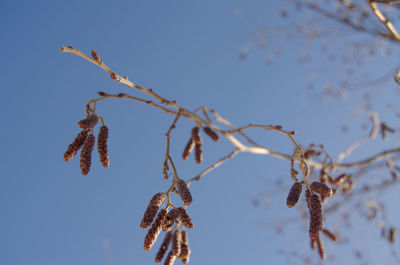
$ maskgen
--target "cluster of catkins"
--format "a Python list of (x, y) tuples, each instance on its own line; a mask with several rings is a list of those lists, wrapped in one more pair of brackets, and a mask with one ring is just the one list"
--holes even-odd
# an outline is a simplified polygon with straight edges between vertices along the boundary
[[(95, 114), (90, 114), (87, 118), (82, 120), (78, 122), (78, 125), (82, 130), (76, 137), (72, 143), (68, 146), (67, 150), (64, 154), (64, 161), (70, 161), (74, 157), (81, 147), (82, 147), (80, 158), (80, 165), (81, 171), (83, 175), (87, 175), (89, 173), (91, 164), (91, 157), (95, 142), (95, 137), (93, 134), (93, 127), (97, 124), (99, 117)], [(102, 164), (105, 168), (109, 167), (109, 155), (107, 146), (108, 134), (108, 126), (102, 125), (99, 131), (97, 143), (100, 160)]]
[[(182, 158), (185, 160), (187, 160), (191, 152), (195, 149), (195, 157), (196, 163), (200, 164), (201, 163), (203, 158), (202, 155), (202, 139), (200, 135), (200, 130), (197, 126), (193, 128), (192, 127), (191, 136), (183, 151)], [(218, 134), (209, 127), (204, 127), (203, 130), (213, 141), (218, 142), (219, 138)]]
[[(156, 241), (161, 231), (167, 232), (159, 250), (156, 255), (155, 262), (160, 264), (170, 244), (171, 248), (164, 262), (165, 265), (171, 265), (175, 262), (176, 258), (180, 259), (184, 264), (188, 264), (191, 251), (189, 247), (187, 234), (183, 227), (185, 227), (190, 229), (194, 227), (191, 217), (188, 214), (185, 208), (192, 202), (192, 196), (184, 180), (178, 179), (176, 186), (176, 191), (179, 195), (184, 203), (184, 207), (174, 208), (170, 210), (167, 208), (159, 209), (165, 199), (166, 195), (165, 193), (158, 193), (154, 195), (150, 201), (142, 219), (140, 226), (143, 230), (151, 226), (146, 235), (144, 241), (144, 249), (149, 252)], [(174, 224), (178, 224), (174, 227), (173, 229)]]
[[(336, 236), (328, 230), (323, 228), (322, 221), (323, 213), (322, 211), (321, 198), (331, 197), (334, 193), (330, 187), (324, 183), (315, 181), (306, 189), (305, 193), (306, 201), (309, 211), (310, 216), (309, 231), (309, 235), (311, 239), (311, 246), (313, 250), (317, 244), (318, 250), (321, 259), (325, 259), (325, 254), (322, 242), (320, 236), (320, 231), (327, 236), (327, 237), (336, 242), (337, 240)], [(291, 188), (288, 195), (287, 200), (287, 206), (290, 208), (294, 207), (298, 201), (302, 191), (302, 183), (296, 181)]]

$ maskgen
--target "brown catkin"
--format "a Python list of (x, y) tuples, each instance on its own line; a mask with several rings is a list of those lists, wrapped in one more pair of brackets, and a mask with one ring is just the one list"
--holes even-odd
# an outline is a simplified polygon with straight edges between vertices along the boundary
[(318, 252), (319, 254), (321, 259), (324, 260), (325, 258), (325, 253), (322, 241), (320, 237), (318, 236), (316, 239), (318, 248)]
[(310, 204), (309, 202), (310, 221), (309, 232), (310, 238), (314, 239), (314, 238), (318, 237), (319, 233), (322, 229), (322, 211), (321, 202), (319, 196), (315, 194), (314, 194), (309, 198)]
[(310, 205), (311, 191), (308, 189), (307, 188), (305, 192), (306, 204), (307, 202), (307, 206), (310, 210)]
[(170, 251), (164, 262), (164, 265), (173, 265), (176, 259), (176, 256), (172, 254), (172, 251)]
[(394, 243), (395, 239), (395, 230), (392, 226), (389, 230), (389, 232), (388, 239), (390, 243)]
[(200, 134), (199, 127), (193, 127), (191, 132), (192, 136), (192, 138), (196, 144), (201, 143), (202, 141)]
[(318, 193), (325, 197), (329, 197), (332, 196), (332, 191), (330, 187), (323, 183), (319, 182), (313, 182), (310, 186), (313, 191)]
[(184, 180), (180, 179), (179, 179), (176, 185), (177, 191), (178, 193), (185, 205), (190, 205), (192, 201), (192, 197), (190, 191), (187, 186)]
[(162, 230), (165, 232), (170, 230), (178, 217), (179, 217), (179, 211), (176, 207), (169, 212), (168, 213), (165, 218), (162, 224)]
[(165, 218), (168, 211), (167, 209), (162, 209), (158, 214), (154, 222), (151, 227), (148, 231), (145, 237), (144, 242), (144, 250), (149, 251), (151, 251), (150, 250), (156, 241), (158, 236), (161, 231), (162, 227), (162, 223), (163, 223)]
[(181, 231), (180, 229), (176, 229), (173, 234), (172, 241), (172, 247), (171, 251), (173, 255), (178, 256), (180, 255), (181, 249), (182, 238), (181, 235)]
[(217, 133), (209, 127), (204, 127), (203, 130), (213, 141), (217, 142), (219, 141), (219, 137)]
[(195, 142), (194, 142), (193, 138), (190, 138), (188, 142), (185, 147), (183, 152), (182, 155), (183, 160), (187, 160), (190, 154), (193, 150), (195, 146)]
[[(181, 251), (179, 256), (177, 257), (180, 259), (187, 259), (188, 261), (191, 251), (188, 243), (188, 239), (187, 232), (184, 230), (182, 230), (181, 235), (182, 239), (181, 244)], [(186, 264), (185, 262), (184, 264)]]
[(200, 164), (201, 163), (203, 159), (202, 148), (202, 144), (200, 143), (196, 143), (195, 146), (195, 160), (197, 164)]
[(158, 193), (153, 196), (148, 205), (141, 222), (140, 227), (143, 229), (145, 229), (150, 226), (153, 221), (153, 220), (157, 213), (160, 206), (163, 202), (165, 198), (165, 194), (163, 193)]
[(69, 161), (75, 156), (77, 152), (81, 147), (84, 143), (88, 133), (88, 131), (84, 130), (77, 134), (77, 135), (73, 142), (68, 146), (67, 150), (64, 154), (64, 161)]
[(320, 171), (320, 180), (322, 183), (326, 183), (328, 181), (329, 177), (328, 173), (325, 168), (322, 168)]
[(313, 156), (317, 156), (321, 155), (321, 153), (315, 150), (311, 149), (307, 151), (306, 151), (304, 155), (305, 159), (308, 159), (312, 157)]
[(312, 250), (314, 250), (316, 246), (317, 242), (316, 239), (310, 239), (311, 247)]
[(302, 191), (302, 184), (298, 182), (295, 182), (292, 186), (289, 192), (287, 199), (287, 206), (290, 208), (294, 207), (298, 201), (301, 193)]
[(184, 244), (188, 245), (188, 236), (186, 231), (184, 230), (182, 230), (181, 233), (182, 240), (182, 244)]
[(322, 233), (324, 234), (330, 239), (335, 242), (337, 242), (338, 239), (337, 239), (336, 235), (331, 232), (330, 231), (326, 229), (322, 229)]
[(93, 129), (96, 124), (97, 124), (98, 120), (98, 116), (94, 114), (92, 114), (87, 117), (87, 118), (82, 120), (78, 122), (78, 126), (84, 130), (89, 130)]
[(108, 168), (110, 163), (109, 159), (109, 155), (107, 146), (108, 134), (108, 127), (104, 125), (102, 126), (101, 126), (99, 131), (97, 145), (101, 163), (106, 168)]
[(93, 134), (91, 134), (87, 136), (85, 140), (81, 151), (80, 160), (80, 165), (81, 171), (83, 175), (87, 175), (90, 170), (91, 162), (91, 157), (95, 141), (95, 138)]
[(203, 158), (202, 157), (202, 139), (200, 135), (199, 128), (200, 127), (194, 127), (192, 130), (192, 138), (195, 144), (195, 159), (196, 163), (200, 164), (201, 163)]
[(155, 261), (156, 263), (160, 263), (164, 256), (166, 252), (171, 241), (172, 235), (172, 233), (171, 232), (167, 232), (165, 236), (163, 241), (156, 255)]
[(181, 207), (176, 209), (180, 212), (179, 213), (180, 220), (182, 224), (183, 225), (188, 228), (191, 229), (194, 227), (191, 217), (189, 216), (185, 208), (183, 208)]

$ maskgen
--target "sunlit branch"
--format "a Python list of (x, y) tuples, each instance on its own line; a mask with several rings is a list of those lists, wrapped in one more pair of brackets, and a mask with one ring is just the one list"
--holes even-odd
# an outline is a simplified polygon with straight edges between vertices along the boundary
[(351, 20), (343, 18), (343, 17), (320, 7), (316, 4), (312, 2), (295, 1), (303, 4), (311, 10), (312, 10), (329, 19), (333, 20), (342, 24), (352, 29), (357, 31), (366, 33), (373, 36), (378, 36), (394, 41), (400, 41), (399, 37), (398, 39), (391, 31), (392, 34), (388, 34), (380, 31), (378, 30), (372, 30), (362, 25), (353, 23)]
[(188, 181), (187, 182), (188, 185), (195, 181), (199, 181), (203, 176), (219, 166), (228, 160), (232, 158), (237, 155), (240, 151), (239, 149), (235, 149), (235, 150), (226, 156), (222, 158), (217, 162), (212, 165), (193, 178)]
[[(92, 51), (92, 56), (98, 59), (93, 59), (87, 56), (78, 50), (71, 47), (62, 46), (61, 51), (75, 54), (97, 65), (110, 74), (111, 78), (131, 88), (136, 89), (153, 98), (160, 102), (160, 104), (154, 103), (153, 101), (140, 98), (121, 93), (114, 95), (103, 92), (99, 92), (100, 97), (89, 101), (87, 106), (89, 109), (91, 103), (95, 109), (95, 105), (99, 102), (109, 98), (124, 98), (137, 101), (154, 107), (163, 111), (166, 113), (176, 115), (180, 112), (179, 116), (188, 118), (193, 120), (196, 124), (209, 127), (216, 131), (230, 141), (235, 147), (232, 157), (238, 152), (246, 152), (255, 154), (270, 155), (279, 158), (289, 160), (294, 160), (298, 162), (302, 161), (304, 153), (300, 156), (289, 155), (274, 151), (258, 144), (242, 131), (252, 128), (261, 128), (265, 130), (272, 130), (288, 136), (296, 149), (303, 150), (301, 146), (294, 140), (295, 131), (288, 131), (284, 130), (278, 125), (273, 126), (269, 125), (256, 125), (250, 124), (240, 128), (236, 128), (227, 120), (223, 118), (215, 111), (203, 107), (193, 112), (183, 107), (176, 102), (168, 100), (155, 93), (152, 89), (146, 89), (113, 72), (109, 67), (105, 65), (96, 52)], [(332, 162), (329, 166), (332, 170), (339, 169), (356, 167), (368, 164), (383, 158), (386, 155), (400, 152), (400, 149), (391, 149), (378, 154), (369, 158), (351, 163), (340, 164)], [(207, 112), (212, 113), (217, 121), (229, 127), (232, 130), (223, 130), (211, 122), (211, 119), (208, 117)], [(327, 164), (311, 160), (307, 160), (307, 164), (316, 169), (324, 168)], [(253, 146), (246, 145), (234, 136), (237, 132), (248, 142)], [(195, 113), (202, 109), (205, 119)], [(228, 156), (222, 159), (222, 163), (231, 157)], [(208, 169), (206, 173), (216, 167)], [(198, 178), (199, 180), (205, 173)]]
[(394, 38), (399, 41), (400, 41), (400, 36), (399, 34), (391, 22), (379, 9), (377, 5), (374, 0), (369, 0), (369, 6), (371, 7), (372, 11), (376, 16), (385, 26), (390, 32), (392, 36), (392, 38)]

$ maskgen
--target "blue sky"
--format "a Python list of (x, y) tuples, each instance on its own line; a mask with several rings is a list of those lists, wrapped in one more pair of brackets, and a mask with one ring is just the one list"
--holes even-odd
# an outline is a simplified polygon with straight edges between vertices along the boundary
[[(138, 96), (142, 95), (114, 82), (100, 69), (76, 56), (59, 52), (61, 46), (70, 45), (88, 54), (94, 48), (112, 69), (145, 87), (150, 87), (166, 98), (173, 99), (190, 110), (205, 105), (217, 111), (237, 126), (249, 123), (279, 124), (298, 131), (296, 138), (301, 144), (322, 143), (335, 155), (360, 135), (359, 125), (366, 117), (349, 118), (350, 108), (361, 105), (360, 95), (343, 101), (304, 99), (305, 77), (311, 68), (297, 64), (295, 58), (304, 43), (297, 39), (282, 51), (282, 56), (270, 65), (265, 64), (266, 53), (253, 48), (245, 61), (239, 58), (240, 52), (260, 26), (279, 25), (280, 1), (140, 1), (73, 1), (8, 1), (0, 3), (0, 82), (2, 94), (0, 108), (2, 147), (1, 154), (0, 217), (0, 260), (3, 265), (67, 265), (108, 264), (103, 240), (109, 242), (114, 265), (153, 264), (155, 252), (146, 253), (142, 246), (145, 233), (139, 226), (142, 215), (152, 194), (168, 189), (169, 181), (163, 180), (161, 172), (165, 142), (164, 135), (174, 117), (139, 103), (122, 100), (110, 100), (100, 103), (97, 110), (110, 128), (109, 145), (111, 166), (107, 169), (102, 168), (95, 153), (89, 176), (81, 176), (77, 157), (69, 163), (62, 161), (62, 155), (79, 130), (75, 123), (84, 117), (84, 105), (100, 91), (114, 93), (125, 92)], [(191, 264), (286, 264), (287, 260), (277, 250), (298, 251), (309, 254), (307, 233), (302, 222), (287, 226), (283, 235), (275, 232), (276, 224), (292, 216), (299, 216), (299, 212), (285, 207), (286, 190), (291, 183), (288, 162), (269, 157), (241, 154), (192, 185), (193, 204), (188, 208), (196, 227), (189, 234), (192, 251)], [(205, 139), (203, 164), (197, 165), (193, 160), (181, 161), (180, 156), (194, 123), (181, 119), (172, 134), (171, 149), (181, 178), (189, 179), (233, 149), (226, 139), (217, 144)], [(271, 148), (289, 153), (293, 150), (285, 137), (255, 131), (252, 135)], [(257, 194), (273, 190), (277, 179), (283, 179), (284, 188), (273, 196), (267, 209), (252, 207), (252, 198)], [(397, 104), (392, 90), (376, 95), (374, 108), (383, 111), (383, 120), (392, 121), (394, 116), (386, 107), (387, 103)], [(339, 127), (344, 123), (350, 126), (350, 134), (343, 135)], [(234, 14), (239, 11), (247, 15), (241, 18)], [(329, 252), (334, 246), (326, 243)], [(362, 151), (355, 156), (364, 157)]]

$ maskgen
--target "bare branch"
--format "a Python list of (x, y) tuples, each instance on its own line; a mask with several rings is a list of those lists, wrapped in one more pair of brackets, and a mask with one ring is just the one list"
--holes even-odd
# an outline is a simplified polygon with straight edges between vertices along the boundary
[(372, 11), (377, 17), (385, 26), (389, 31), (394, 39), (400, 41), (400, 36), (399, 34), (391, 22), (379, 9), (376, 3), (374, 2), (378, 2), (380, 1), (373, 0), (369, 0), (369, 6), (371, 7)]
[(222, 158), (217, 162), (212, 165), (203, 171), (195, 177), (186, 182), (188, 186), (193, 182), (196, 181), (199, 181), (203, 176), (219, 166), (228, 160), (232, 158), (237, 155), (240, 151), (239, 149), (236, 149), (226, 156)]

